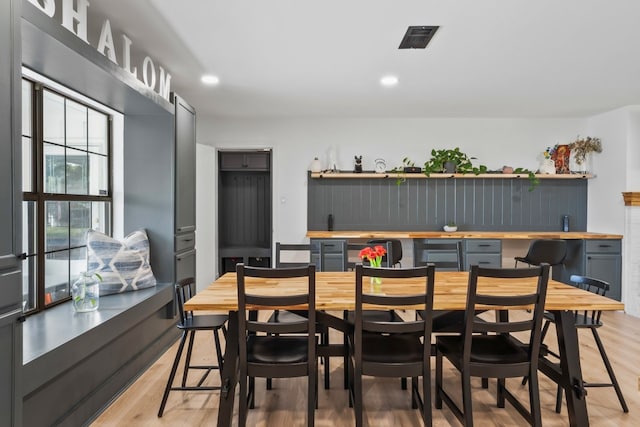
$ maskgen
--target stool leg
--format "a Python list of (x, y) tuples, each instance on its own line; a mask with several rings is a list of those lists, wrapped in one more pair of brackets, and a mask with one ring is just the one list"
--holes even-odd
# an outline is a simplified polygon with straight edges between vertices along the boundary
[(163, 396), (159, 410), (158, 417), (162, 417), (165, 406), (170, 392), (172, 387), (173, 382), (178, 366), (186, 340), (187, 332), (183, 331), (179, 346), (174, 361), (165, 390)]
[(192, 352), (195, 331), (190, 331), (189, 334), (189, 342), (187, 350), (186, 358), (184, 366), (184, 372), (182, 380), (182, 387), (186, 387), (187, 378), (190, 365), (190, 363)]
[(613, 386), (615, 390), (620, 403), (624, 413), (628, 413), (629, 411), (621, 390), (615, 375), (612, 367), (607, 356), (604, 346), (595, 328), (591, 328), (593, 335), (606, 368)]
[(222, 381), (222, 379), (221, 375), (223, 367), (224, 360), (221, 349), (221, 346), (219, 334), (219, 330), (215, 329), (213, 332), (218, 364), (218, 368), (220, 375)]

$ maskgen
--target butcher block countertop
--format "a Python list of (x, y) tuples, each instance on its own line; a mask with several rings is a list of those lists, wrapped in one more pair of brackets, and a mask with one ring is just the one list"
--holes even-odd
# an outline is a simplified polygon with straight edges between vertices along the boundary
[(568, 240), (576, 239), (622, 239), (622, 235), (615, 234), (588, 232), (564, 232), (512, 231), (459, 231), (455, 232), (433, 231), (308, 231), (306, 236), (310, 238), (327, 238), (360, 239), (380, 238), (399, 239), (431, 238), (436, 239), (442, 238), (465, 239), (562, 239)]

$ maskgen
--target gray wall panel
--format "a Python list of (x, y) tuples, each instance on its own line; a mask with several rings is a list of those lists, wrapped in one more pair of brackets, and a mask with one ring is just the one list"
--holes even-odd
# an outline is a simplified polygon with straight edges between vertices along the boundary
[(440, 230), (445, 223), (453, 219), (461, 230), (514, 231), (520, 230), (537, 231), (557, 231), (561, 229), (561, 217), (567, 213), (571, 219), (571, 231), (586, 231), (587, 215), (587, 179), (541, 179), (538, 187), (529, 192), (529, 181), (525, 179), (466, 178), (462, 179), (410, 179), (398, 186), (394, 179), (350, 178), (309, 179), (308, 192), (308, 230), (327, 230), (327, 215), (334, 215), (334, 230), (378, 230), (401, 231)]

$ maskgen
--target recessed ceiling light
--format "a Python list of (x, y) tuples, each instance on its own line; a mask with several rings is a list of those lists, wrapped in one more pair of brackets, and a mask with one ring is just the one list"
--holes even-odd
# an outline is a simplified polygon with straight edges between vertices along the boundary
[(203, 75), (201, 78), (202, 83), (209, 85), (215, 85), (219, 84), (219, 79), (217, 76), (213, 75)]
[(388, 75), (383, 77), (380, 80), (380, 84), (386, 87), (389, 87), (394, 86), (398, 84), (398, 78), (392, 75)]

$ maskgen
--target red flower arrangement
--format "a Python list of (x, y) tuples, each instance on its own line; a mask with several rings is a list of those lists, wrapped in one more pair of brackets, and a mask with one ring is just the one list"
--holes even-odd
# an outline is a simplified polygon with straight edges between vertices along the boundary
[(359, 256), (362, 260), (367, 259), (372, 267), (381, 267), (382, 258), (386, 253), (386, 249), (382, 246), (377, 245), (379, 246), (369, 247), (365, 247), (359, 252)]

